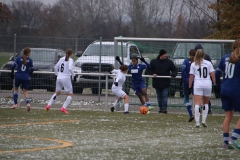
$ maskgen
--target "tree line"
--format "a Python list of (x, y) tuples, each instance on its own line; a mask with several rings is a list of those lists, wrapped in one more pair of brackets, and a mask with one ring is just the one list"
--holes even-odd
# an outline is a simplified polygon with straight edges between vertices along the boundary
[(80, 38), (97, 38), (102, 37), (105, 39), (111, 39), (116, 36), (135, 37), (162, 38), (205, 38), (234, 39), (240, 37), (239, 19), (240, 19), (240, 0), (58, 0), (54, 5), (48, 5), (36, 0), (20, 0), (6, 4), (0, 2), (0, 35), (11, 35), (15, 34), (25, 36)]

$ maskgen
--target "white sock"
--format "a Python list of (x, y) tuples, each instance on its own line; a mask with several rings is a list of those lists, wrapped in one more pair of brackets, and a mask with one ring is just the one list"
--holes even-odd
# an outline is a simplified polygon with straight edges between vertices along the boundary
[(51, 106), (54, 102), (57, 97), (56, 93), (55, 95), (54, 93), (53, 95), (49, 101), (48, 105), (50, 105)]
[(206, 119), (208, 114), (209, 107), (208, 104), (204, 104), (204, 106), (202, 112), (202, 122), (205, 123), (206, 123)]
[(130, 103), (126, 103), (125, 105), (124, 103), (124, 112), (128, 112), (129, 104)]
[(113, 107), (116, 107), (119, 102), (118, 100), (114, 100), (116, 101), (114, 102)]
[(196, 124), (199, 124), (200, 118), (199, 105), (195, 105), (195, 120)]
[(67, 97), (63, 105), (63, 109), (64, 107), (66, 109), (70, 103), (72, 99), (72, 97), (71, 96), (67, 96)]

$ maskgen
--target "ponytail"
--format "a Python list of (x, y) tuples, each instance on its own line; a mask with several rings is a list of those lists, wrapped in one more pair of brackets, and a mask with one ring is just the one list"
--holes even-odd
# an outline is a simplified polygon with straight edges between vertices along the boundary
[(27, 63), (27, 55), (28, 57), (31, 51), (30, 48), (24, 48), (22, 57), (23, 61), (23, 63), (26, 67)]
[(72, 52), (73, 53), (71, 49), (67, 49), (66, 52), (65, 61), (68, 61), (70, 56), (71, 56)]

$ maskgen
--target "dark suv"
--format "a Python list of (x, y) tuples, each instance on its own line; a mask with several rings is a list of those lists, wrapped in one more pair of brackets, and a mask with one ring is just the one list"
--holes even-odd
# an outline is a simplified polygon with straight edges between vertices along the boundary
[[(32, 58), (34, 67), (35, 67), (35, 71), (41, 71), (45, 72), (47, 71), (52, 72), (54, 71), (54, 67), (60, 58), (65, 55), (65, 51), (64, 51), (60, 49), (40, 48), (29, 48), (31, 49), (31, 53), (30, 58)], [(54, 74), (38, 73), (33, 73), (31, 77), (30, 91), (32, 89), (47, 89), (47, 91), (55, 91), (55, 81), (56, 79)], [(1, 90), (11, 90), (13, 86), (13, 84), (10, 78), (10, 72), (2, 72), (0, 76)], [(17, 54), (15, 58), (11, 57), (9, 62), (8, 62), (1, 67), (1, 70), (11, 70), (12, 65), (14, 61), (13, 60), (22, 55), (23, 51), (22, 51)]]

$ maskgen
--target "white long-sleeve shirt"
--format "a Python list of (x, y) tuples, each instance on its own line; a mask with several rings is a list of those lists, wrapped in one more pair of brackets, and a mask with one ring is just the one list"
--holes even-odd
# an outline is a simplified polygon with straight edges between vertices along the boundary
[(126, 79), (126, 78), (125, 74), (120, 71), (122, 70), (117, 70), (115, 69), (111, 72), (116, 74), (116, 77), (114, 78), (114, 82), (118, 82), (118, 86), (117, 87), (114, 83), (112, 86), (112, 90), (117, 90), (122, 89), (122, 87)]
[(75, 76), (74, 72), (73, 71), (73, 66), (74, 62), (72, 58), (71, 59), (70, 57), (68, 61), (65, 61), (65, 56), (61, 58), (60, 58), (54, 69), (55, 73), (56, 76), (57, 74), (57, 79), (67, 79), (65, 78), (69, 79), (72, 77), (70, 76)]

